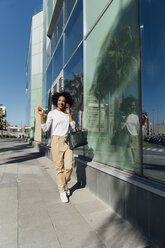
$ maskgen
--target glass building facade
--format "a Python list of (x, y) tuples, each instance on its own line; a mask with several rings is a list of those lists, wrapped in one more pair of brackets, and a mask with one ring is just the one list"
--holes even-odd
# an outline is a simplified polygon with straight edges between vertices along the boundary
[[(54, 92), (67, 91), (73, 96), (74, 102), (71, 111), (77, 126), (88, 130), (88, 145), (74, 150), (74, 163), (73, 174), (80, 186), (86, 186), (95, 194), (109, 205), (117, 213), (131, 222), (147, 235), (150, 240), (154, 240), (161, 247), (165, 247), (164, 229), (165, 223), (164, 213), (165, 203), (164, 197), (165, 185), (165, 135), (164, 84), (164, 38), (164, 16), (165, 4), (163, 0), (43, 0), (43, 21), (41, 25), (43, 29), (43, 35), (42, 39), (43, 45), (43, 56), (39, 56), (41, 33), (38, 26), (34, 27), (34, 35), (30, 36), (27, 64), (27, 110), (29, 123), (35, 129), (33, 112), (39, 97), (42, 101), (42, 106), (45, 111), (45, 120), (49, 111), (55, 108), (51, 102), (51, 97)], [(45, 149), (45, 154), (50, 158), (50, 150), (51, 130), (47, 133), (42, 133), (41, 150)], [(42, 88), (38, 87), (42, 79)], [(37, 125), (40, 126), (40, 118)]]
[[(51, 96), (54, 92), (63, 90), (68, 91), (72, 94), (74, 101), (72, 112), (78, 126), (88, 129), (88, 145), (75, 151), (75, 153), (88, 159), (144, 177), (148, 177), (161, 182), (165, 181), (164, 167), (165, 123), (163, 101), (164, 56), (163, 52), (164, 36), (162, 31), (164, 27), (162, 12), (165, 8), (163, 0), (158, 3), (154, 1), (140, 0), (108, 0), (75, 0), (53, 1), (43, 0), (43, 24), (44, 32), (43, 45), (44, 49), (43, 64), (42, 104), (47, 113), (54, 108), (51, 104)], [(43, 143), (47, 144), (50, 134), (43, 135)], [(62, 5), (56, 13), (58, 4)], [(155, 15), (156, 22), (151, 18)], [(156, 18), (159, 12), (159, 18)]]

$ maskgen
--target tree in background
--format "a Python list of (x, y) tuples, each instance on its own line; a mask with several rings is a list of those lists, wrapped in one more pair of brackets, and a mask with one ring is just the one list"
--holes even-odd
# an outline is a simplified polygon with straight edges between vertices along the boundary
[(0, 127), (1, 133), (1, 137), (3, 137), (3, 130), (6, 126), (6, 121), (2, 118), (4, 118), (3, 110), (0, 105)]

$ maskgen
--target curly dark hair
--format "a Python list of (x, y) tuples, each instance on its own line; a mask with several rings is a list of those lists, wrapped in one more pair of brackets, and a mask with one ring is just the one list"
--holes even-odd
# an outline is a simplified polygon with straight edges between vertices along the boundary
[(53, 94), (51, 98), (52, 104), (56, 106), (57, 107), (58, 98), (61, 96), (65, 97), (66, 101), (66, 104), (67, 102), (70, 106), (70, 108), (73, 104), (73, 100), (72, 97), (69, 92), (57, 92)]

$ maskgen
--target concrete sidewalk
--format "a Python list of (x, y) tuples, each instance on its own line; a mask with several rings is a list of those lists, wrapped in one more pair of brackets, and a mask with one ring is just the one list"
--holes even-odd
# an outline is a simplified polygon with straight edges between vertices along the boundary
[(78, 189), (75, 181), (71, 181), (70, 185), (72, 192), (69, 203), (61, 203), (56, 183), (55, 172), (52, 162), (45, 157), (41, 157), (37, 150), (20, 140), (0, 140), (0, 248), (85, 248), (135, 248), (154, 247), (152, 246), (147, 246), (147, 242), (143, 236), (127, 222), (114, 213), (110, 208), (84, 188)]

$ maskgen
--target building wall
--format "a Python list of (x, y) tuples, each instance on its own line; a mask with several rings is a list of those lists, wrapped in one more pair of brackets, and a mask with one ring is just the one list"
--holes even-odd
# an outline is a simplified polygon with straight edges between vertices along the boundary
[(36, 107), (38, 103), (42, 98), (42, 89), (43, 69), (43, 11), (41, 11), (33, 16), (32, 18), (31, 29), (31, 34), (29, 44), (28, 65), (29, 70), (27, 79), (28, 81), (28, 88), (27, 92), (28, 106), (30, 107), (29, 112), (29, 122), (31, 129), (31, 135), (30, 133), (31, 138), (34, 137), (34, 131), (35, 125), (34, 127), (35, 121), (35, 115)]

